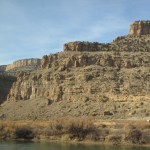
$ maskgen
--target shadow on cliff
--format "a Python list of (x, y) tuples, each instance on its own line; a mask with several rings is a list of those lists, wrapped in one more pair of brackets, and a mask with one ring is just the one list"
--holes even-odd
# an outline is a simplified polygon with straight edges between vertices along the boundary
[(5, 100), (6, 102), (7, 96), (8, 95), (11, 88), (13, 84), (13, 82), (17, 81), (16, 80), (16, 77), (8, 75), (0, 75), (0, 104), (2, 104)]

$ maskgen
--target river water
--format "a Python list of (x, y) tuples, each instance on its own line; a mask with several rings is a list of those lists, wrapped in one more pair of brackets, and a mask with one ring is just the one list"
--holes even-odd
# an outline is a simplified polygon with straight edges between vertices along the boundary
[(91, 145), (80, 144), (76, 144), (60, 143), (49, 143), (41, 142), (43, 143), (33, 142), (0, 142), (0, 150), (150, 150), (150, 147), (140, 147), (124, 146), (109, 146), (95, 145), (91, 144)]

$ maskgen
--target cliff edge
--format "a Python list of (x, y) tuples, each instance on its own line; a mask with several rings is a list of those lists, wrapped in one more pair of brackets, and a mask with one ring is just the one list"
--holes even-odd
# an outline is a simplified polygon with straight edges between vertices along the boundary
[(130, 30), (129, 34), (134, 36), (149, 35), (150, 33), (150, 21), (149, 20), (147, 21), (136, 21), (130, 25)]

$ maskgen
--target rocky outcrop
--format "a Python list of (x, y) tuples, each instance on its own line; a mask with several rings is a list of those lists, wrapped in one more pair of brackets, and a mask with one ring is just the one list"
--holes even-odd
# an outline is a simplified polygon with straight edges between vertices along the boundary
[(29, 69), (30, 71), (30, 68), (37, 68), (38, 65), (40, 65), (40, 59), (30, 58), (32, 59), (24, 59), (13, 62), (13, 64), (7, 65), (6, 70), (7, 71), (20, 69), (21, 70), (25, 69), (23, 70), (28, 70)]
[(89, 42), (72, 42), (64, 44), (64, 51), (67, 52), (104, 52), (109, 51), (118, 52), (122, 51), (135, 52), (141, 52), (150, 51), (150, 34), (146, 35), (142, 35), (141, 37), (137, 36), (130, 36), (132, 35), (118, 37), (111, 43), (106, 43), (108, 44), (93, 42), (95, 43)]
[(4, 72), (6, 69), (7, 65), (1, 65), (0, 68), (0, 73)]
[(130, 30), (129, 34), (135, 36), (147, 35), (150, 34), (150, 21), (136, 21), (130, 25)]
[(76, 95), (80, 96), (81, 99), (83, 99), (89, 95), (88, 97), (91, 97), (91, 95), (95, 94), (94, 98), (101, 95), (110, 93), (109, 99), (118, 92), (121, 94), (125, 94), (130, 95), (145, 92), (142, 94), (149, 92), (149, 88), (147, 89), (150, 61), (150, 53), (136, 53), (120, 52), (119, 54), (108, 52), (86, 53), (82, 53), (77, 52), (76, 54), (68, 53), (63, 53), (59, 55), (52, 55), (42, 58), (48, 60), (50, 56), (50, 58), (56, 58), (49, 63), (47, 67), (42, 69), (45, 69), (44, 73), (32, 73), (28, 74), (26, 73), (22, 74), (18, 77), (17, 82), (12, 89), (9, 95), (8, 99), (12, 98), (18, 100), (34, 99), (40, 97), (44, 97), (55, 101), (59, 101), (67, 99), (73, 100)]
[(104, 51), (109, 50), (109, 45), (111, 44), (107, 44), (95, 42), (91, 43), (93, 42), (85, 42), (75, 41), (77, 42), (72, 42), (64, 44), (64, 51), (82, 51), (80, 52), (84, 51), (88, 51), (92, 52), (97, 51)]
[[(36, 111), (36, 113), (32, 113), (32, 117), (41, 113), (34, 108), (39, 109), (43, 114), (42, 118), (49, 117), (56, 117), (61, 115), (64, 116), (70, 115), (73, 116), (84, 116), (89, 115), (105, 119), (106, 118), (121, 118), (125, 116), (127, 119), (134, 109), (138, 112), (134, 114), (136, 115), (146, 116), (150, 111), (146, 108), (149, 107), (150, 80), (149, 76), (150, 70), (150, 53), (134, 53), (122, 52), (118, 55), (116, 54), (111, 56), (111, 53), (105, 52), (106, 53), (101, 52), (93, 54), (89, 54), (83, 53), (81, 56), (80, 52), (76, 53), (76, 57), (84, 57), (86, 56), (91, 57), (96, 59), (92, 61), (98, 60), (98, 63), (92, 64), (85, 63), (85, 66), (83, 61), (83, 66), (73, 66), (67, 69), (60, 66), (53, 66), (47, 69), (38, 70), (37, 72), (25, 73), (20, 74), (17, 79), (17, 82), (14, 83), (11, 89), (7, 98), (10, 103), (13, 101), (21, 103), (23, 110), (24, 108), (24, 103), (28, 103), (29, 106), (31, 101), (32, 109), (30, 112)], [(59, 56), (59, 60), (61, 63), (63, 59)], [(104, 112), (111, 112), (111, 115), (109, 115)]]
[[(7, 97), (7, 100), (3, 107), (5, 109), (0, 111), (10, 110), (5, 115), (14, 118), (10, 115), (16, 113), (15, 116), (17, 116), (18, 112), (26, 118), (35, 116), (35, 118), (45, 118), (71, 115), (72, 116), (92, 116), (103, 119), (138, 117), (138, 116), (145, 117), (150, 114), (150, 110), (148, 109), (150, 106), (150, 52), (150, 35), (134, 36), (129, 35), (116, 38), (111, 44), (104, 44), (85, 42), (72, 42), (64, 45), (64, 52), (62, 52), (50, 55), (45, 55), (41, 60), (40, 67), (33, 72), (22, 72), (17, 77), (17, 81), (13, 83), (13, 84)], [(16, 110), (10, 108), (14, 102)]]
[(123, 52), (103, 52), (89, 53), (85, 52), (81, 53), (77, 52), (76, 53), (68, 52), (67, 53), (63, 52), (58, 55), (54, 55), (44, 56), (42, 59), (41, 69), (51, 69), (55, 71), (57, 70), (62, 71), (67, 71), (70, 69), (80, 67), (93, 66), (97, 65), (103, 67), (108, 67), (127, 68), (142, 67), (146, 67), (150, 66), (150, 59), (149, 52), (142, 53), (142, 52), (133, 53)]
[(112, 47), (113, 51), (119, 52), (123, 51), (122, 52), (124, 51), (129, 52), (150, 52), (150, 35), (143, 35), (139, 37), (140, 36), (135, 36), (127, 35), (129, 36), (124, 36), (116, 38), (112, 43)]

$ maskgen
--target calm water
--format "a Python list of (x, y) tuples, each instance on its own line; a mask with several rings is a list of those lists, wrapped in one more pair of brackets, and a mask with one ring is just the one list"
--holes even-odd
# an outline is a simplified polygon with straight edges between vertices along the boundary
[(27, 142), (0, 142), (0, 150), (150, 150), (150, 148), (136, 147), (131, 147), (127, 146), (129, 147), (119, 146), (108, 146), (92, 145), (75, 144), (68, 144), (64, 143), (66, 144), (60, 143), (43, 143)]

